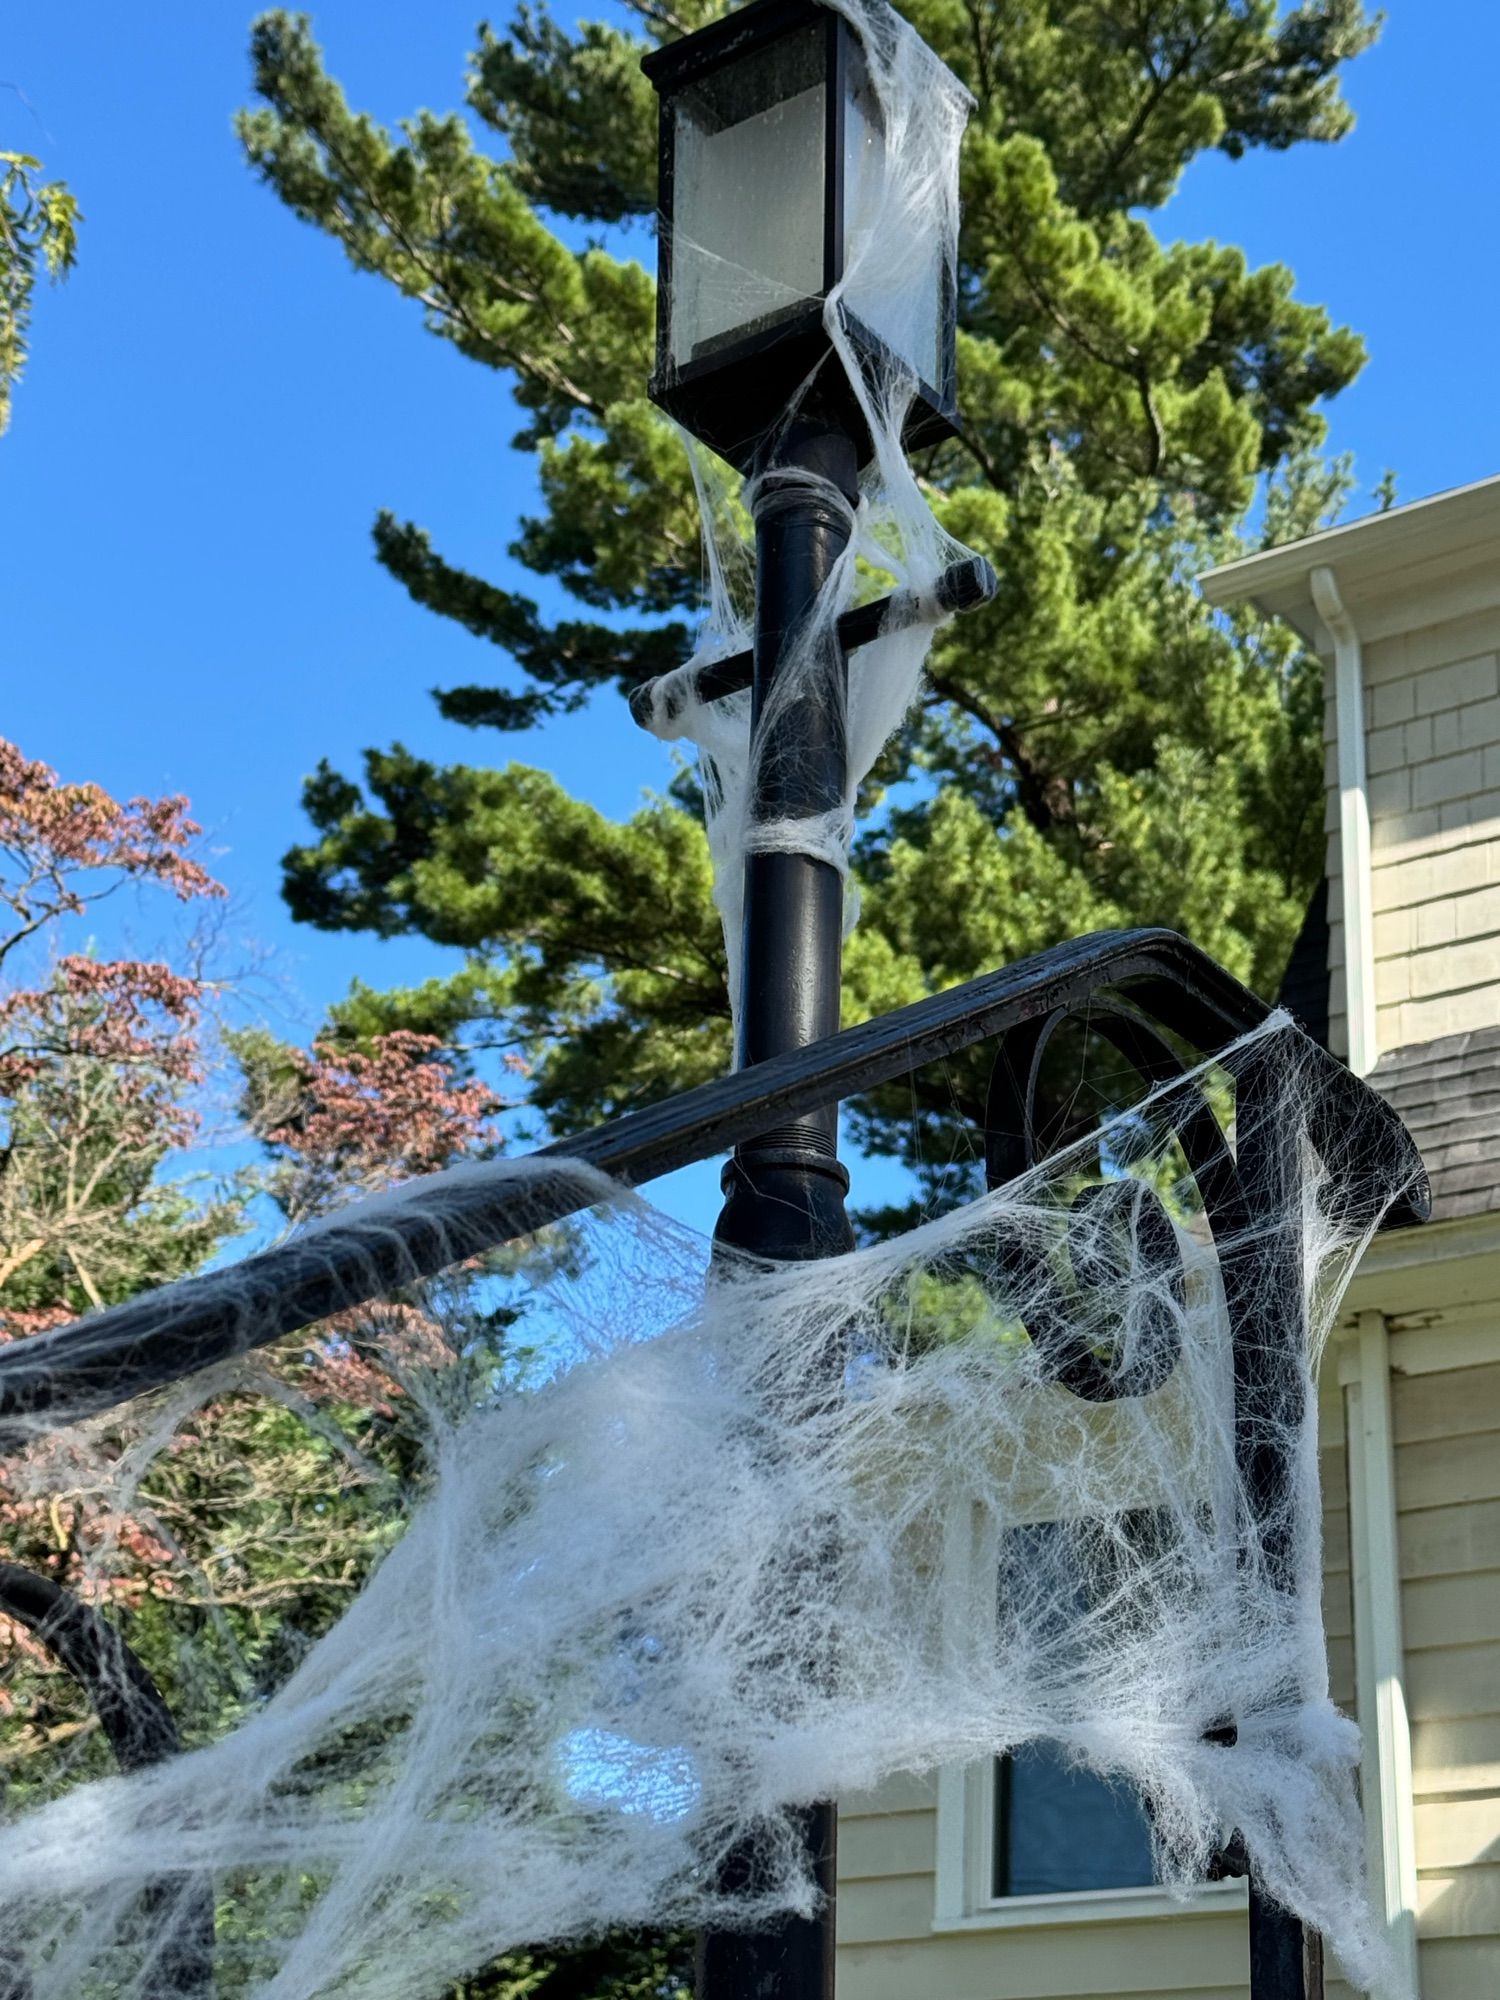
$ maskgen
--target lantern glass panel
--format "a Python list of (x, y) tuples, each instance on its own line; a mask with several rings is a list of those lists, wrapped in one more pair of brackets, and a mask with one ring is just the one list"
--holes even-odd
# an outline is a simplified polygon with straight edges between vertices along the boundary
[(736, 338), (765, 326), (823, 294), (825, 274), (826, 35), (816, 22), (702, 79), (674, 100), (671, 314), (671, 359), (682, 367)]
[(943, 336), (949, 250), (943, 231), (916, 210), (913, 166), (908, 162), (904, 176), (892, 171), (878, 99), (859, 45), (851, 38), (844, 155), (846, 309), (923, 382), (940, 390), (944, 381)]

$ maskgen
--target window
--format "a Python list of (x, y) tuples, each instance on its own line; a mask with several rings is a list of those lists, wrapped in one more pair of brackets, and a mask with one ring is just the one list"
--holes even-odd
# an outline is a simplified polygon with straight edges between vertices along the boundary
[[(1039, 1741), (999, 1759), (992, 1779), (991, 1896), (998, 1898), (1148, 1887), (1154, 1882), (1150, 1824), (1142, 1803), (1129, 1786), (1071, 1766), (1061, 1752)], [(1024, 1601), (1040, 1587), (1057, 1610), (1053, 1664), (1064, 1672), (1079, 1661), (1079, 1633), (1103, 1604), (1113, 1603), (1112, 1623), (1118, 1622), (1136, 1562), (1159, 1563), (1167, 1553), (1165, 1520), (1156, 1509), (1136, 1507), (1105, 1529), (1085, 1521), (1051, 1521), (1015, 1527), (1000, 1535), (995, 1550), (997, 1632), (1004, 1636), (1009, 1606)]]
[[(1172, 1916), (1189, 1909), (1220, 1910), (1245, 1900), (1242, 1882), (1204, 1885), (1189, 1906), (1168, 1896), (1155, 1880), (1148, 1815), (1133, 1787), (1071, 1767), (1062, 1751), (1043, 1742), (1031, 1742), (1008, 1755), (965, 1770), (945, 1771), (939, 1778), (936, 1926), (970, 1928), (1104, 1918)], [(1111, 1529), (1092, 1529), (1086, 1522), (1047, 1520), (1010, 1528), (999, 1536), (976, 1521), (949, 1535), (946, 1560), (956, 1577), (955, 1599), (972, 1605), (990, 1594), (984, 1579), (992, 1577), (997, 1628), (1003, 1639), (1008, 1604), (1040, 1579), (1059, 1610), (1057, 1638), (1064, 1657), (1079, 1616), (1088, 1616), (1094, 1596), (1109, 1596), (1119, 1617), (1117, 1586), (1135, 1555), (1160, 1560), (1163, 1521), (1156, 1509), (1143, 1507), (1116, 1518)], [(964, 1566), (984, 1593), (969, 1592)]]

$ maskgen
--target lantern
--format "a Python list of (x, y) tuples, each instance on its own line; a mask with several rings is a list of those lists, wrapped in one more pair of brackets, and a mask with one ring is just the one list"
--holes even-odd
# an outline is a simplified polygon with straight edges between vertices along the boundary
[[(904, 146), (921, 143), (931, 121), (889, 136), (865, 44), (846, 16), (813, 0), (760, 0), (644, 58), (643, 67), (660, 97), (660, 236), (656, 366), (650, 397), (688, 430), (743, 471), (811, 381), (826, 411), (843, 421), (868, 453), (867, 429), (828, 328), (828, 299), (860, 373), (870, 380), (898, 381), (913, 394), (903, 440), (910, 447), (954, 435), (955, 241), (956, 200), (931, 200), (932, 161), (900, 157)], [(951, 74), (880, 0), (862, 0), (861, 17), (905, 60), (923, 64), (922, 88), (936, 92), (960, 130), (971, 100)]]

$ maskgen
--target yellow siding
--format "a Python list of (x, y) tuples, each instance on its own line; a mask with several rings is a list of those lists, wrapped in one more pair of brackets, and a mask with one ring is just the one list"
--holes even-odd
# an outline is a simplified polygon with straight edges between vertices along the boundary
[(1392, 1416), (1396, 1455), (1403, 1626), (1412, 1730), (1420, 1967), (1424, 2000), (1500, 1994), (1500, 1364), (1393, 1378)]
[[(1394, 1378), (1393, 1401), (1403, 1613), (1416, 1806), (1422, 2000), (1495, 2000), (1500, 1994), (1500, 1364)], [(1244, 2000), (1247, 1990), (1246, 1925), (1240, 1909), (1154, 1918), (933, 1931), (937, 1822), (935, 1780), (906, 1777), (844, 1805), (840, 1813), (839, 2000), (1135, 2000)], [(1352, 1710), (1354, 1687), (1346, 1468), (1331, 1368), (1324, 1395), (1325, 1603), (1333, 1699)], [(1461, 1273), (1438, 1268), (1430, 1274), (1434, 1290), (1462, 1289)], [(1330, 1978), (1329, 2000), (1348, 2000), (1348, 1989)]]
[[(840, 1953), (840, 1993), (863, 2000), (1036, 2000), (1036, 1996), (1056, 1996), (1062, 2000), (1122, 2000), (1124, 1996), (1211, 1996), (1216, 2000), (1244, 1990), (1248, 1974), (1243, 1915), (1140, 1923), (1059, 1925), (993, 1932), (969, 1932), (927, 1937), (923, 1942), (874, 1946), (849, 1944)], [(1142, 1930), (1151, 1932), (1150, 1949), (1142, 1949)]]
[[(1490, 609), (1374, 640), (1364, 648), (1367, 789), (1371, 831), (1373, 938), (1379, 1048), (1387, 1050), (1492, 1023), (1500, 932), (1500, 612)], [(1330, 968), (1342, 967), (1344, 954), (1338, 825), (1339, 815), (1331, 671), (1327, 709), (1327, 815), (1330, 900)], [(1332, 1045), (1344, 1050), (1342, 979), (1330, 986)]]
[(1422, 1944), (1420, 1972), (1422, 2000), (1492, 2000), (1497, 1991), (1497, 1959), (1494, 1941), (1471, 1938), (1434, 1937)]

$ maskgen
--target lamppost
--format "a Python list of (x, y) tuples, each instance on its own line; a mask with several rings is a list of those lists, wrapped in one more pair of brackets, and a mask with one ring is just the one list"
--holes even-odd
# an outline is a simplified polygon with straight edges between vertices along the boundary
[[(805, 656), (816, 604), (850, 539), (862, 465), (873, 452), (869, 398), (853, 382), (900, 380), (904, 447), (937, 442), (955, 433), (955, 247), (937, 227), (870, 250), (872, 233), (890, 220), (890, 177), (909, 173), (874, 80), (875, 54), (847, 15), (811, 0), (762, 0), (646, 57), (642, 66), (660, 96), (658, 346), (651, 399), (749, 479), (756, 557), (749, 819), (758, 824), (826, 821), (846, 799), (846, 633), (826, 619)], [(838, 1032), (844, 887), (841, 870), (794, 841), (744, 855), (737, 1066), (745, 1069)], [(725, 1170), (717, 1243), (780, 1262), (818, 1258), (854, 1246), (844, 1204), (849, 1175), (837, 1158), (837, 1103), (830, 1103), (738, 1147)], [(699, 1943), (699, 2000), (831, 2000), (834, 1986), (835, 1808), (825, 1802), (806, 1811), (803, 1837), (824, 1902), (818, 1914), (767, 1931), (706, 1933)], [(865, 33), (900, 34), (930, 62), (932, 82), (966, 106), (966, 93), (893, 16), (862, 1), (857, 17)], [(983, 598), (994, 586), (986, 565), (957, 567), (951, 609)], [(731, 1895), (754, 1886), (758, 1860), (752, 1843), (726, 1862), (720, 1886)], [(783, 682), (798, 646), (795, 683)]]

